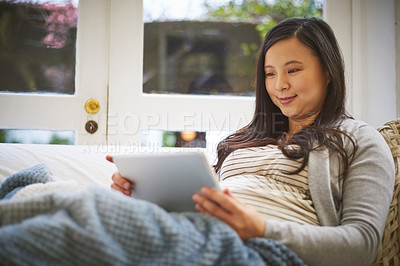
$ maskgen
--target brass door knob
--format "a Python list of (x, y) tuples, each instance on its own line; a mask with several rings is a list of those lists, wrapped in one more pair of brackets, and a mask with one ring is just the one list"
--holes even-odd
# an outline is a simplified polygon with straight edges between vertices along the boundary
[(85, 105), (85, 109), (88, 114), (95, 114), (99, 111), (100, 107), (100, 105), (98, 101), (94, 99), (90, 99), (86, 101)]

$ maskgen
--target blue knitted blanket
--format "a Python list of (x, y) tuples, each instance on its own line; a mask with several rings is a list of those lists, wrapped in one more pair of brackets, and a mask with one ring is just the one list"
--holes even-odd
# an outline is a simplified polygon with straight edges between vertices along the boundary
[[(297, 255), (285, 246), (270, 239), (256, 238), (243, 242), (229, 226), (215, 218), (197, 213), (168, 213), (154, 204), (139, 200), (132, 199), (112, 190), (93, 186), (80, 192), (72, 193), (56, 191), (23, 199), (14, 200), (12, 198), (0, 201), (0, 262), (5, 265), (206, 265), (304, 265)], [(19, 173), (6, 180), (0, 188), (0, 194), (14, 191), (13, 184), (17, 187), (21, 185), (21, 180), (32, 170), (36, 179), (30, 183), (41, 182), (39, 176), (42, 171), (43, 180), (47, 180), (50, 173), (43, 165), (34, 169), (26, 169), (24, 174)], [(22, 185), (30, 184), (29, 180)]]

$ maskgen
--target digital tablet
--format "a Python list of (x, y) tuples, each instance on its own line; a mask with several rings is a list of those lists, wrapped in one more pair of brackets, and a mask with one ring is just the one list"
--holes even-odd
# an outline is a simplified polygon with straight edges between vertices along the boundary
[(132, 194), (134, 198), (145, 200), (152, 202), (171, 212), (176, 212), (195, 211), (195, 204), (192, 200), (192, 195), (200, 191), (202, 187), (206, 186), (219, 189), (218, 181), (216, 174), (209, 164), (204, 154), (200, 152), (159, 152), (157, 153), (143, 153), (121, 154), (113, 155), (113, 160), (122, 176), (135, 183), (134, 189)]

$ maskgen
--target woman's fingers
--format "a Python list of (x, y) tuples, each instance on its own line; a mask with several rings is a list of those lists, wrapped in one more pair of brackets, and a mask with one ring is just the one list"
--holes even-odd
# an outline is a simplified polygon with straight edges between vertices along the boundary
[(106, 155), (106, 160), (112, 163), (113, 163), (113, 157), (110, 155)]
[[(134, 187), (134, 184), (127, 180), (123, 177), (121, 175), (119, 172), (115, 172), (112, 176), (113, 184), (111, 184), (111, 188), (115, 190), (119, 191), (129, 196), (133, 195), (132, 194), (132, 191)], [(113, 159), (112, 155), (106, 155), (106, 160), (112, 163), (113, 163)]]
[(193, 200), (196, 204), (196, 209), (200, 212), (202, 213), (211, 215), (216, 217), (224, 221), (228, 221), (230, 216), (229, 217), (230, 213), (229, 210), (225, 208), (223, 204), (223, 200), (219, 199), (218, 198), (218, 203), (215, 199), (216, 197), (214, 194), (212, 198), (206, 195), (202, 193), (193, 195)]
[(193, 199), (196, 203), (196, 209), (200, 212), (214, 216), (225, 222), (233, 228), (243, 240), (253, 237), (260, 237), (263, 235), (265, 227), (265, 222), (262, 216), (254, 209), (242, 203), (233, 196), (228, 190), (220, 191), (208, 188), (203, 188), (199, 194), (193, 195)]
[(132, 184), (127, 180), (123, 177), (121, 175), (119, 172), (115, 172), (112, 176), (113, 183), (110, 187), (114, 189), (120, 191), (125, 194), (127, 195), (131, 195), (131, 192), (133, 184)]
[(122, 189), (118, 186), (113, 183), (112, 185), (111, 183), (111, 188), (115, 190), (119, 191), (125, 194), (126, 195), (130, 196), (131, 195), (131, 191), (127, 191)]
[(220, 191), (206, 187), (201, 188), (201, 194), (206, 198), (210, 200), (216, 204), (208, 204), (209, 207), (214, 209), (217, 205), (218, 207), (223, 209), (230, 213), (234, 213), (237, 212), (238, 203), (237, 203), (235, 198), (230, 194), (228, 190), (222, 191)]

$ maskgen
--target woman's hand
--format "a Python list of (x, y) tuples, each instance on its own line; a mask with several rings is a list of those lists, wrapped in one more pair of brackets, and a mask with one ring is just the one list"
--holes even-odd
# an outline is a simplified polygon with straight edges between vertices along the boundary
[(255, 237), (261, 237), (264, 235), (265, 225), (265, 220), (257, 211), (241, 202), (231, 195), (227, 188), (223, 192), (207, 187), (203, 187), (201, 193), (193, 194), (193, 200), (196, 204), (196, 209), (202, 213), (212, 215), (230, 225), (238, 234), (241, 239), (244, 240)]
[[(131, 190), (134, 184), (133, 184), (129, 181), (123, 177), (121, 175), (119, 172), (115, 172), (112, 176), (113, 184), (111, 184), (111, 188), (115, 190), (119, 191), (125, 194), (126, 195), (131, 196), (132, 192), (132, 190)], [(113, 163), (113, 159), (111, 155), (107, 155), (106, 158), (109, 162)]]

